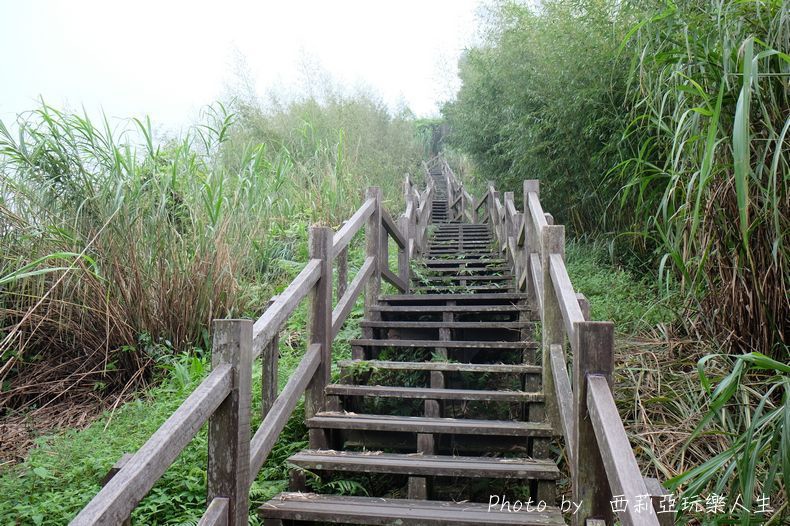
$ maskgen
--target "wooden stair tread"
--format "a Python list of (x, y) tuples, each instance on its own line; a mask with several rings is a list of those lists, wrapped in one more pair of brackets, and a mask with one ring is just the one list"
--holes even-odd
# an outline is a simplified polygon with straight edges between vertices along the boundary
[(552, 526), (565, 524), (560, 511), (554, 507), (548, 508), (543, 512), (512, 512), (495, 510), (489, 511), (488, 504), (477, 503), (398, 499), (388, 499), (373, 497), (355, 497), (301, 493), (281, 493), (262, 505), (257, 512), (262, 517), (337, 523), (388, 526), (492, 526), (497, 525)]
[(456, 348), (493, 349), (524, 349), (537, 348), (536, 342), (516, 341), (475, 341), (453, 340), (411, 340), (389, 339), (353, 339), (349, 340), (350, 346), (375, 347), (395, 347)]
[(380, 297), (381, 301), (388, 302), (395, 301), (402, 302), (406, 301), (411, 302), (415, 302), (434, 301), (442, 299), (455, 301), (474, 300), (480, 301), (485, 300), (500, 300), (504, 299), (523, 300), (527, 300), (527, 294), (523, 293), (507, 292), (508, 293), (490, 294), (436, 294), (432, 295), (416, 294), (385, 295)]
[[(514, 287), (505, 285), (499, 286), (494, 286), (490, 285), (486, 286), (447, 285), (438, 284), (431, 286), (424, 286), (412, 287), (411, 290), (416, 292), (426, 291), (424, 292), (433, 291), (450, 291), (454, 290), (463, 291), (493, 291), (500, 290), (504, 293), (508, 292)], [(451, 292), (443, 292), (448, 294)]]
[[(424, 260), (423, 262), (429, 265), (434, 264), (452, 264), (475, 263), (481, 263), (482, 261), (478, 259), (471, 260), (463, 258), (461, 259), (438, 259)], [(492, 258), (488, 260), (484, 260), (487, 265), (502, 265), (508, 262), (504, 259), (500, 258)]]
[(531, 310), (529, 306), (525, 304), (513, 304), (509, 305), (411, 305), (406, 305), (402, 306), (392, 305), (376, 305), (372, 307), (372, 310), (383, 312), (453, 312), (476, 313), (504, 312), (511, 313)]
[(340, 368), (351, 368), (355, 367), (364, 369), (409, 370), (415, 371), (420, 370), (432, 371), (461, 372), (498, 373), (509, 374), (542, 374), (542, 367), (537, 365), (521, 364), (487, 364), (444, 362), (437, 361), (433, 362), (405, 362), (374, 360), (345, 360), (338, 363)]
[(531, 479), (556, 480), (559, 476), (559, 471), (554, 461), (525, 458), (506, 458), (413, 454), (398, 454), (394, 453), (321, 450), (305, 450), (289, 457), (288, 462), (306, 469), (337, 471), (351, 470), (356, 472), (401, 474), (449, 477), (490, 478)]
[(485, 321), (481, 322), (461, 321), (452, 322), (436, 321), (394, 321), (385, 320), (381, 321), (361, 321), (359, 326), (374, 328), (431, 328), (438, 329), (442, 328), (457, 329), (505, 329), (509, 330), (525, 328), (533, 325), (533, 322), (525, 321)]
[(326, 394), (344, 396), (368, 396), (390, 398), (436, 400), (480, 401), (503, 402), (542, 402), (544, 398), (543, 394), (539, 392), (496, 390), (439, 388), (419, 387), (409, 387), (370, 385), (338, 384), (328, 384), (325, 389)]
[(512, 279), (514, 275), (507, 273), (505, 274), (488, 274), (484, 275), (474, 274), (435, 275), (419, 276), (413, 276), (412, 280), (416, 282), (434, 281), (439, 282), (464, 280), (471, 281), (502, 281)]
[(486, 435), (520, 437), (549, 437), (553, 436), (551, 425), (546, 423), (494, 420), (415, 417), (337, 412), (321, 412), (306, 420), (308, 427), (313, 428), (399, 432), (424, 433)]

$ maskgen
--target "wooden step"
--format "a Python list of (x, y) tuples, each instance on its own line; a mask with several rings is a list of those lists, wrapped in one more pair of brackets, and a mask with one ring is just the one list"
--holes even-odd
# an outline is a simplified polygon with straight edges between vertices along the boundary
[(478, 286), (444, 285), (437, 285), (431, 286), (422, 286), (412, 287), (410, 290), (414, 292), (431, 293), (452, 293), (453, 291), (464, 292), (470, 291), (493, 292), (497, 291), (508, 292), (514, 287), (510, 286)]
[(368, 347), (396, 347), (415, 348), (442, 348), (495, 349), (532, 349), (537, 348), (536, 342), (514, 341), (475, 341), (453, 340), (449, 341), (431, 340), (411, 340), (389, 339), (353, 339), (349, 341), (351, 346)]
[(394, 432), (475, 435), (515, 437), (553, 437), (551, 424), (540, 422), (523, 422), (496, 420), (441, 418), (383, 415), (333, 412), (321, 412), (307, 420), (307, 427), (312, 428)]
[(486, 321), (480, 322), (458, 321), (454, 322), (434, 321), (393, 321), (386, 320), (382, 321), (364, 321), (360, 322), (360, 327), (383, 328), (429, 329), (439, 329), (443, 328), (456, 329), (490, 329), (495, 330), (499, 329), (516, 330), (532, 326), (533, 322), (523, 321), (510, 322), (502, 321)]
[(557, 507), (550, 507), (542, 512), (526, 512), (524, 508), (517, 512), (511, 512), (496, 506), (489, 512), (489, 504), (459, 502), (340, 496), (297, 492), (293, 493), (280, 493), (257, 509), (259, 516), (264, 519), (264, 524), (268, 526), (266, 519), (309, 521), (313, 522), (383, 526), (493, 526), (497, 525), (542, 526), (557, 526), (565, 524), (561, 513)]
[(480, 260), (476, 259), (472, 260), (466, 259), (444, 259), (424, 260), (424, 263), (428, 266), (433, 266), (453, 264), (465, 264), (465, 266), (482, 266), (501, 265), (507, 263), (506, 260), (499, 258), (492, 258), (488, 260)]
[(514, 374), (542, 374), (542, 367), (537, 365), (519, 364), (490, 364), (443, 362), (439, 361), (425, 362), (406, 362), (371, 360), (344, 360), (339, 362), (340, 370), (355, 369), (362, 370), (373, 369), (417, 371), (468, 372)]
[(463, 280), (472, 281), (504, 281), (513, 279), (513, 275), (508, 273), (507, 274), (495, 275), (487, 275), (465, 274), (437, 276), (413, 276), (411, 281), (422, 282), (447, 282)]
[(555, 480), (559, 478), (559, 470), (553, 461), (524, 458), (503, 458), (410, 454), (398, 454), (366, 451), (362, 452), (323, 450), (304, 450), (288, 458), (288, 462), (307, 470), (400, 474), (415, 476), (516, 479), (530, 479)]
[(499, 402), (542, 402), (544, 398), (542, 393), (538, 392), (511, 391), (501, 390), (484, 390), (437, 388), (409, 387), (385, 386), (375, 385), (331, 384), (326, 387), (325, 393), (330, 395), (412, 399), (436, 400), (476, 401)]
[(420, 270), (425, 272), (446, 274), (453, 273), (453, 274), (467, 272), (497, 272), (510, 273), (511, 269), (509, 266), (497, 265), (499, 266), (454, 266), (450, 267), (448, 266), (440, 267), (442, 266), (421, 267)]
[(380, 300), (386, 302), (398, 301), (399, 302), (420, 302), (442, 300), (456, 301), (473, 300), (477, 301), (510, 299), (511, 300), (527, 300), (527, 294), (523, 293), (510, 293), (486, 294), (446, 294), (444, 295), (436, 294), (428, 296), (420, 294), (409, 294), (387, 295), (380, 296)]
[(371, 310), (392, 313), (398, 312), (417, 313), (423, 312), (428, 313), (441, 313), (445, 312), (468, 313), (493, 313), (497, 312), (508, 313), (512, 313), (531, 310), (526, 304), (517, 304), (513, 305), (399, 305), (374, 305)]

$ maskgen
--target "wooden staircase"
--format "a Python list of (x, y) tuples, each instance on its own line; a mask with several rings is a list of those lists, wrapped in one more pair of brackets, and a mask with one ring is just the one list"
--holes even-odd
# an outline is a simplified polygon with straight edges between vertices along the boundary
[[(536, 363), (535, 313), (525, 294), (516, 292), (513, 267), (496, 248), (490, 225), (459, 222), (448, 205), (446, 181), (440, 170), (430, 170), (437, 191), (431, 207), (433, 230), (422, 256), (411, 269), (409, 294), (379, 296), (362, 323), (363, 337), (351, 341), (353, 359), (340, 362), (340, 382), (324, 387), (331, 411), (318, 412), (306, 422), (311, 431), (311, 448), (292, 456), (291, 491), (277, 495), (258, 510), (266, 526), (303, 523), (394, 525), (564, 525), (562, 514), (555, 506), (555, 482), (560, 474), (548, 448), (554, 431), (545, 420), (540, 364)], [(355, 480), (370, 492), (366, 497), (329, 494), (326, 489), (332, 481)], [(319, 482), (322, 493), (309, 493), (307, 480)], [(524, 503), (519, 508), (499, 506), (505, 500)], [(540, 511), (526, 511), (530, 498), (533, 507), (543, 502)], [(490, 508), (491, 497), (496, 495), (497, 505)]]
[[(613, 397), (614, 323), (590, 320), (588, 300), (574, 290), (564, 262), (564, 229), (542, 210), (538, 180), (523, 181), (523, 213), (516, 208), (513, 191), (500, 195), (492, 182), (476, 200), (440, 155), (425, 164), (427, 184), (421, 192), (407, 174), (404, 180), (405, 211), (395, 219), (383, 205), (381, 188), (368, 187), (363, 203), (338, 230), (318, 225), (310, 227), (308, 261), (283, 292), (276, 296), (258, 319), (213, 319), (211, 372), (135, 453), (121, 456), (104, 479), (102, 488), (70, 522), (71, 526), (128, 525), (133, 511), (204, 425), (208, 427), (206, 478), (208, 499), (199, 526), (247, 526), (250, 489), (303, 396), (310, 448), (291, 457), (291, 492), (282, 493), (258, 509), (266, 525), (302, 523), (397, 525), (563, 525), (563, 514), (556, 507), (555, 483), (560, 476), (548, 442), (561, 437), (572, 499), (562, 498), (563, 511), (573, 502), (572, 524), (582, 526), (624, 525), (661, 526), (673, 524), (674, 512), (661, 509), (666, 493), (657, 479), (643, 478)], [(306, 349), (282, 389), (278, 390), (279, 333), (301, 303), (309, 303)], [(340, 362), (339, 383), (330, 384), (333, 344), (358, 300), (364, 297), (363, 337), (352, 341), (352, 360)], [(365, 259), (349, 283), (347, 255), (349, 244), (364, 229)], [(262, 367), (261, 403), (252, 407), (252, 367)], [(541, 319), (540, 365), (536, 361), (534, 323)], [(391, 284), (401, 294), (381, 295), (383, 282)], [(250, 425), (252, 412), (260, 410), (261, 422), (255, 429)], [(613, 513), (613, 496), (630, 504)], [(397, 247), (397, 258), (389, 258), (390, 239)], [(367, 496), (337, 495), (362, 489)]]

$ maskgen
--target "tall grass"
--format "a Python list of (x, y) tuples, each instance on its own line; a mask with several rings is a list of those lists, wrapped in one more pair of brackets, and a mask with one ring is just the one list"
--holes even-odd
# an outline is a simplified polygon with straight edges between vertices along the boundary
[(200, 122), (179, 136), (157, 143), (149, 120), (131, 120), (113, 128), (108, 121), (94, 122), (86, 116), (60, 111), (45, 104), (20, 118), (14, 133), (0, 122), (0, 243), (3, 247), (0, 269), (0, 406), (4, 413), (25, 409), (40, 409), (65, 400), (88, 400), (125, 392), (149, 378), (154, 364), (168, 362), (175, 353), (195, 347), (207, 349), (210, 319), (232, 315), (257, 315), (276, 286), (306, 259), (307, 228), (312, 221), (336, 226), (358, 206), (365, 186), (380, 185), (397, 204), (403, 172), (416, 168), (422, 152), (408, 115), (393, 116), (378, 102), (366, 96), (336, 97), (330, 101), (300, 100), (265, 111), (255, 104), (216, 104), (206, 109)]
[(623, 52), (633, 57), (629, 83), (630, 122), (623, 134), (630, 136), (631, 155), (612, 172), (623, 184), (621, 202), (636, 207), (636, 230), (662, 248), (660, 270), (662, 279), (677, 278), (690, 299), (692, 312), (697, 313), (690, 328), (701, 335), (714, 335), (735, 349), (760, 351), (787, 360), (787, 321), (790, 317), (788, 278), (790, 264), (785, 238), (790, 228), (790, 158), (787, 151), (790, 144), (790, 88), (790, 6), (786, 1), (704, 3), (686, 1), (651, 4), (653, 16), (634, 26), (623, 41)]
[(484, 32), (483, 44), (468, 51), (459, 65), (463, 84), (457, 99), (442, 110), (452, 128), (450, 142), (473, 156), (484, 178), (495, 178), (515, 190), (523, 178), (540, 178), (545, 205), (577, 232), (601, 233), (611, 239), (615, 254), (667, 283), (675, 280), (687, 299), (686, 330), (700, 338), (713, 338), (730, 351), (755, 351), (787, 360), (790, 266), (786, 236), (790, 228), (789, 160), (790, 130), (790, 4), (785, 0), (699, 2), (695, 0), (622, 2), (591, 0), (544, 0), (538, 7), (507, 1), (492, 3)]

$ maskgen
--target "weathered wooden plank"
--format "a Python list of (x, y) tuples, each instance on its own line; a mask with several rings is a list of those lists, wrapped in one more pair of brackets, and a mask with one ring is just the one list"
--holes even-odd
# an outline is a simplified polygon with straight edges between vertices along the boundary
[[(102, 481), (101, 485), (104, 486), (124, 467), (133, 456), (133, 454), (129, 453), (124, 453), (121, 457), (111, 468), (105, 477)], [(122, 523), (119, 523), (119, 526), (131, 526), (131, 518), (127, 517)]]
[(529, 479), (556, 480), (559, 476), (559, 471), (554, 461), (523, 458), (472, 457), (416, 454), (398, 454), (369, 451), (362, 452), (323, 450), (305, 450), (288, 458), (288, 462), (309, 470), (350, 471), (373, 473), (385, 473), (424, 476), (447, 477)]
[(562, 347), (558, 345), (551, 345), (551, 351), (552, 373), (553, 374), (556, 399), (557, 399), (562, 429), (565, 440), (566, 450), (570, 465), (573, 466), (573, 456), (575, 452), (574, 438), (573, 428), (574, 424), (573, 411), (573, 395), (567, 370), (564, 353)]
[(546, 393), (546, 415), (556, 431), (561, 432), (560, 414), (554, 386), (554, 377), (552, 373), (551, 346), (556, 345), (563, 346), (565, 337), (563, 329), (563, 317), (559, 299), (554, 292), (550, 270), (550, 262), (552, 257), (556, 255), (562, 256), (564, 252), (564, 226), (559, 226), (548, 225), (542, 228), (541, 251), (542, 287), (541, 302), (542, 364), (544, 369), (543, 380), (543, 388)]
[(259, 508), (259, 516), (266, 518), (296, 518), (303, 521), (384, 526), (501, 526), (509, 525), (530, 526), (560, 526), (564, 524), (561, 512), (555, 507), (548, 508), (542, 512), (526, 512), (521, 506), (518, 512), (508, 511), (502, 502), (502, 511), (498, 503), (492, 507), (488, 504), (402, 499), (390, 499), (367, 497), (354, 497), (300, 493), (279, 494)]
[(399, 387), (370, 385), (331, 384), (326, 387), (327, 394), (342, 396), (361, 396), (410, 399), (437, 400), (480, 401), (511, 402), (538, 402), (543, 400), (542, 393), (532, 392), (497, 390), (454, 389), (444, 388), (440, 389), (417, 387)]
[(336, 260), (337, 274), (337, 297), (339, 298), (343, 296), (348, 286), (348, 247), (345, 247), (337, 253), (335, 260)]
[[(305, 414), (308, 418), (318, 412), (326, 409), (326, 398), (323, 390), (330, 380), (331, 354), (331, 346), (333, 338), (332, 311), (332, 265), (331, 261), (332, 239), (333, 234), (331, 228), (325, 227), (310, 227), (309, 238), (310, 258), (321, 260), (321, 277), (312, 291), (308, 325), (308, 340), (310, 344), (319, 344), (321, 351), (321, 361), (305, 392)], [(325, 434), (316, 430), (310, 432), (309, 440), (312, 448), (326, 447)]]
[(232, 380), (232, 367), (226, 364), (214, 369), (187, 398), (179, 407), (133, 456), (128, 462), (80, 512), (71, 522), (71, 526), (81, 526), (111, 524), (119, 524), (128, 517), (131, 512), (161, 476), (230, 392)]
[(383, 206), (381, 210), (382, 222), (385, 230), (389, 233), (400, 249), (405, 249), (406, 245), (406, 240), (403, 234), (398, 227), (389, 213)]
[(402, 313), (415, 313), (419, 312), (430, 313), (453, 312), (462, 313), (512, 313), (531, 310), (529, 306), (522, 304), (504, 305), (379, 305), (373, 309), (381, 312)]
[(209, 419), (208, 435), (207, 502), (211, 502), (214, 498), (223, 497), (228, 499), (228, 521), (231, 526), (246, 526), (248, 522), (250, 477), (249, 468), (252, 360), (252, 320), (213, 320), (212, 368), (227, 364), (232, 366), (232, 380), (231, 391)]
[[(613, 519), (610, 501), (613, 495), (601, 456), (600, 447), (592, 424), (587, 400), (588, 376), (592, 374), (604, 375), (610, 382), (614, 366), (614, 325), (610, 322), (593, 322), (587, 321), (578, 324), (578, 348), (573, 356), (574, 434), (574, 445), (576, 450), (573, 456), (572, 479), (573, 501), (583, 503), (578, 512), (573, 516), (573, 526), (581, 526), (587, 518), (603, 518), (610, 525)], [(627, 455), (631, 451), (629, 446), (627, 451), (619, 450), (618, 455)]]
[(612, 494), (624, 496), (629, 504), (623, 512), (617, 512), (624, 524), (634, 526), (659, 526), (658, 518), (650, 502), (641, 508), (636, 505), (640, 498), (646, 498), (649, 494), (635, 458), (620, 417), (606, 377), (592, 374), (587, 377), (588, 390), (586, 403), (611, 490)]
[(452, 293), (455, 291), (480, 291), (489, 292), (500, 291), (503, 293), (508, 292), (512, 287), (508, 284), (501, 284), (503, 285), (493, 284), (476, 286), (460, 285), (438, 285), (424, 286), (416, 286), (411, 288), (411, 291), (419, 293)]
[(251, 441), (250, 450), (250, 468), (251, 480), (253, 480), (266, 460), (277, 439), (306, 388), (318, 369), (321, 359), (321, 349), (319, 344), (311, 344), (308, 348), (300, 363), (275, 401), (271, 409), (262, 422)]
[(253, 325), (253, 359), (260, 355), (264, 346), (271, 340), (275, 333), (279, 332), (280, 328), (304, 297), (308, 295), (321, 276), (321, 261), (317, 259), (311, 259), (304, 268), (282, 293), (278, 295), (275, 301)]
[(338, 301), (332, 313), (332, 340), (336, 337), (343, 324), (356, 303), (357, 299), (364, 289), (367, 283), (374, 271), (375, 263), (375, 258), (368, 256), (346, 292)]
[(340, 429), (378, 431), (422, 433), (509, 436), (531, 437), (540, 436), (540, 437), (551, 436), (552, 432), (550, 425), (542, 423), (493, 420), (413, 417), (324, 412), (309, 419), (307, 423), (309, 428)]
[(543, 228), (548, 225), (537, 193), (531, 191), (528, 195), (529, 212), (532, 219), (532, 223), (536, 231), (537, 232), (541, 232)]
[(660, 526), (671, 526), (675, 524), (675, 513), (668, 508), (670, 508), (664, 500), (664, 496), (670, 494), (656, 478), (648, 477), (644, 477), (645, 486), (650, 497), (653, 508), (656, 513)]
[(408, 291), (408, 283), (402, 279), (394, 273), (388, 268), (382, 266), (381, 270), (381, 277), (394, 286), (399, 290), (404, 293)]
[(332, 256), (333, 258), (348, 245), (353, 237), (361, 228), (367, 219), (373, 214), (376, 204), (375, 198), (371, 197), (367, 197), (362, 206), (357, 210), (333, 236)]
[(541, 366), (524, 364), (490, 364), (443, 362), (405, 362), (370, 360), (345, 360), (338, 363), (340, 368), (360, 368), (364, 371), (367, 367), (373, 370), (379, 369), (396, 370), (409, 370), (414, 371), (423, 370), (427, 371), (464, 372), (496, 373), (511, 374), (539, 374), (542, 370)]
[(476, 268), (480, 267), (484, 268), (498, 266), (502, 266), (506, 261), (505, 259), (497, 258), (491, 258), (489, 259), (439, 259), (423, 260), (423, 263), (432, 270), (435, 267), (450, 265), (460, 265), (464, 268)]
[(531, 271), (532, 283), (538, 310), (542, 310), (543, 306), (543, 275), (541, 266), (540, 255), (536, 253), (531, 254), (529, 263)]
[(561, 311), (566, 333), (573, 349), (575, 350), (577, 344), (575, 330), (576, 323), (585, 321), (585, 318), (580, 307), (579, 302), (570, 280), (563, 258), (562, 254), (551, 254), (549, 262), (550, 264), (550, 274), (555, 296), (559, 304)]
[(502, 300), (506, 299), (511, 300), (524, 300), (527, 298), (526, 294), (520, 293), (503, 292), (494, 294), (433, 294), (429, 295), (419, 294), (387, 295), (381, 297), (380, 299), (386, 302), (391, 301), (414, 302), (439, 301), (460, 301), (473, 300), (477, 301)]
[(376, 201), (373, 213), (369, 216), (365, 227), (366, 249), (366, 257), (373, 257), (375, 260), (374, 269), (366, 283), (365, 298), (365, 306), (364, 315), (365, 319), (375, 319), (377, 314), (371, 311), (371, 307), (376, 304), (376, 300), (380, 292), (381, 284), (381, 278), (380, 267), (386, 266), (386, 262), (382, 265), (381, 258), (381, 203), (382, 199), (381, 188), (377, 187), (368, 187), (366, 195), (368, 199), (372, 198)]
[(469, 282), (486, 282), (507, 281), (512, 279), (513, 275), (508, 273), (494, 275), (488, 274), (483, 275), (477, 274), (442, 275), (428, 276), (414, 277), (413, 281), (421, 283), (431, 283), (436, 282), (440, 283), (458, 281), (463, 280)]
[(198, 523), (198, 526), (228, 526), (229, 522), (229, 499), (218, 497), (211, 500), (210, 504)]
[(581, 293), (576, 293), (576, 297), (581, 311), (585, 321), (590, 321), (590, 304), (586, 297)]
[(415, 347), (434, 348), (438, 346), (449, 348), (495, 349), (523, 349), (534, 348), (538, 345), (534, 342), (520, 341), (474, 341), (458, 340), (450, 341), (428, 340), (374, 339), (354, 339), (349, 341), (352, 346), (383, 347)]
[(524, 321), (517, 321), (513, 322), (499, 321), (469, 322), (465, 321), (457, 322), (423, 321), (390, 321), (364, 321), (360, 322), (360, 327), (385, 328), (413, 328), (418, 329), (422, 328), (433, 329), (447, 328), (452, 329), (468, 329), (472, 328), (489, 329), (519, 329), (534, 325), (532, 322)]

